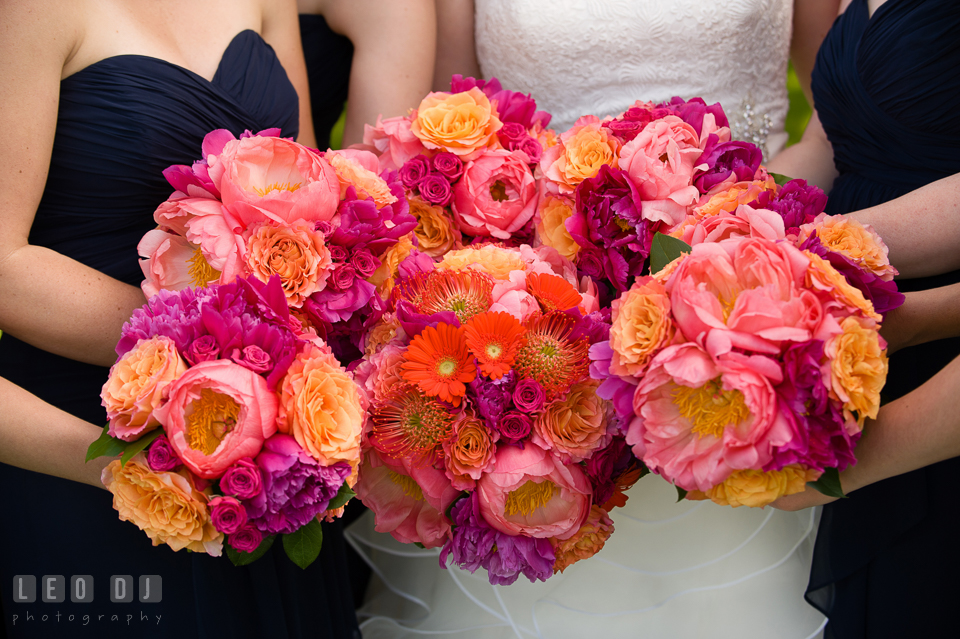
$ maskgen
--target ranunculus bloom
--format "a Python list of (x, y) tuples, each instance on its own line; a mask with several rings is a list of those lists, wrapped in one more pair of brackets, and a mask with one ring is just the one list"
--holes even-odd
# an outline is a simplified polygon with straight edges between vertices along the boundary
[(554, 567), (554, 573), (561, 572), (577, 561), (591, 557), (601, 550), (614, 530), (614, 525), (607, 513), (597, 505), (593, 505), (588, 518), (574, 536), (566, 540), (558, 540), (553, 543), (556, 556)]
[(428, 465), (418, 466), (405, 466), (393, 461), (391, 466), (382, 459), (376, 449), (370, 449), (365, 454), (360, 469), (360, 479), (355, 487), (358, 497), (375, 513), (375, 529), (379, 532), (386, 532), (402, 543), (420, 543), (428, 548), (439, 547), (444, 543), (450, 530), (450, 525), (443, 513), (461, 493), (453, 487), (444, 472)]
[(410, 211), (419, 221), (415, 232), (418, 242), (417, 248), (422, 252), (436, 258), (442, 257), (448, 251), (460, 245), (462, 234), (453, 221), (441, 207), (428, 204), (418, 197), (409, 197)]
[(112, 367), (107, 381), (101, 391), (102, 404), (106, 408), (109, 421), (109, 431), (112, 436), (125, 441), (133, 441), (161, 424), (153, 414), (163, 401), (165, 390), (187, 370), (187, 365), (180, 356), (174, 343), (170, 338), (160, 336), (138, 342), (137, 346), (122, 356)]
[(211, 520), (207, 506), (208, 496), (197, 489), (188, 471), (155, 473), (149, 469), (143, 455), (139, 454), (122, 466), (119, 459), (112, 461), (102, 472), (101, 478), (104, 485), (114, 496), (113, 505), (118, 512), (121, 520), (134, 523), (149, 536), (154, 546), (166, 544), (176, 551), (186, 548), (195, 552), (202, 552), (218, 557), (222, 551), (223, 535), (217, 531)]
[(547, 406), (534, 423), (534, 437), (532, 441), (546, 449), (552, 449), (565, 461), (579, 462), (589, 457), (593, 451), (606, 445), (610, 440), (607, 431), (607, 403), (595, 394), (599, 382), (592, 379), (573, 385), (565, 396)]
[(323, 289), (330, 274), (332, 262), (322, 234), (314, 230), (313, 224), (300, 220), (278, 228), (268, 223), (251, 225), (247, 242), (247, 263), (252, 274), (265, 283), (274, 275), (279, 275), (289, 304), (297, 308), (301, 307), (305, 299), (314, 293)]
[(307, 148), (290, 140), (274, 137), (254, 136), (228, 142), (209, 168), (210, 177), (221, 193), (225, 212), (231, 217), (237, 232), (256, 222), (270, 220), (279, 225), (287, 225), (299, 219), (310, 221), (330, 220), (336, 212), (340, 197), (340, 183), (336, 173), (326, 160)]
[(634, 400), (635, 418), (630, 424), (625, 438), (635, 453), (652, 470), (684, 489), (706, 491), (725, 480), (734, 470), (762, 467), (771, 461), (774, 449), (787, 443), (793, 435), (790, 423), (781, 412), (773, 386), (782, 381), (782, 372), (778, 362), (763, 356), (749, 356), (733, 352), (715, 360), (696, 344), (687, 343), (677, 346), (669, 346), (654, 358), (637, 388)]
[(500, 239), (508, 239), (530, 221), (536, 211), (538, 199), (537, 185), (528, 165), (529, 159), (524, 152), (495, 149), (487, 152), (474, 161), (466, 163), (463, 177), (454, 188), (453, 212), (462, 231), (474, 236), (490, 236)]
[(160, 435), (152, 442), (147, 451), (146, 456), (147, 462), (151, 470), (155, 472), (164, 472), (176, 470), (183, 465), (171, 446), (168, 438), (164, 435)]
[(889, 262), (887, 246), (870, 225), (863, 225), (855, 219), (840, 215), (833, 216), (821, 214), (810, 224), (803, 225), (800, 229), (800, 241), (815, 233), (823, 246), (829, 250), (843, 255), (861, 267), (870, 271), (885, 281), (890, 281), (898, 272)]
[(276, 431), (277, 397), (269, 388), (264, 378), (248, 369), (225, 359), (200, 363), (186, 371), (169, 389), (169, 401), (154, 412), (164, 427), (172, 446), (187, 467), (199, 476), (208, 479), (220, 477), (224, 471), (241, 458), (254, 456), (259, 452), (264, 440)]
[(612, 302), (610, 345), (614, 352), (610, 365), (610, 373), (622, 376), (637, 376), (645, 369), (651, 358), (673, 339), (675, 330), (670, 314), (670, 301), (663, 284), (652, 278), (646, 277), (637, 280), (628, 291)]
[(805, 491), (807, 482), (816, 480), (822, 472), (803, 468), (798, 466), (787, 466), (780, 470), (765, 472), (758, 470), (737, 470), (723, 482), (706, 492), (694, 491), (687, 496), (692, 499), (708, 498), (720, 505), (736, 507), (740, 506), (763, 507), (784, 496)]
[(441, 149), (459, 156), (467, 156), (477, 150), (490, 145), (495, 139), (494, 135), (501, 126), (501, 122), (492, 108), (489, 99), (479, 89), (473, 88), (468, 91), (452, 94), (440, 92), (429, 93), (421, 103), (411, 124), (411, 132), (420, 139), (427, 149)]
[(502, 533), (540, 538), (568, 539), (578, 531), (589, 515), (592, 490), (589, 481), (578, 465), (565, 465), (553, 455), (536, 445), (529, 444), (524, 447), (504, 447), (498, 451), (496, 469), (481, 476), (477, 488), (481, 513), (488, 524)]
[(364, 125), (363, 144), (374, 146), (380, 154), (380, 165), (382, 170), (398, 170), (408, 161), (418, 155), (424, 150), (420, 140), (411, 132), (411, 122), (408, 117), (400, 116), (384, 119), (378, 116), (375, 126)]
[(642, 213), (644, 218), (651, 221), (661, 221), (670, 227), (682, 221), (688, 207), (695, 202), (699, 194), (692, 182), (694, 166), (700, 155), (699, 139), (692, 127), (675, 116), (668, 116), (647, 125), (634, 139), (623, 146), (620, 156), (620, 168), (628, 173), (643, 200)]
[(573, 206), (568, 200), (547, 195), (540, 200), (538, 219), (536, 230), (538, 239), (545, 245), (553, 247), (565, 258), (571, 261), (575, 260), (580, 250), (580, 246), (571, 236), (565, 225), (566, 220), (574, 214)]
[(314, 347), (292, 364), (281, 386), (279, 431), (291, 434), (308, 453), (326, 466), (341, 461), (355, 464), (359, 457), (363, 415), (358, 389), (350, 375), (344, 371), (332, 357)]
[(500, 437), (496, 430), (492, 431), (480, 420), (465, 412), (455, 423), (452, 437), (444, 441), (443, 445), (445, 466), (453, 487), (462, 490), (472, 490), (476, 480), (495, 463), (496, 440)]
[(251, 499), (260, 493), (262, 489), (262, 479), (260, 469), (252, 459), (245, 458), (239, 460), (232, 466), (226, 470), (220, 480), (220, 489), (225, 495), (234, 496), (240, 499)]
[(885, 383), (888, 370), (888, 362), (885, 349), (886, 344), (879, 335), (876, 323), (850, 315), (841, 322), (842, 333), (827, 341), (824, 352), (830, 359), (832, 389), (844, 404), (844, 409), (856, 412), (858, 425), (861, 429), (867, 417), (876, 419), (880, 403), (880, 391)]
[(560, 135), (559, 144), (545, 150), (541, 156), (540, 166), (545, 176), (550, 180), (548, 187), (562, 194), (572, 193), (583, 180), (595, 176), (604, 164), (617, 169), (618, 161), (619, 141), (604, 128), (597, 117), (592, 115), (579, 118), (572, 128)]
[(247, 513), (243, 506), (237, 499), (230, 497), (217, 496), (209, 501), (208, 506), (211, 513), (211, 519), (216, 529), (220, 532), (226, 534), (231, 534), (236, 532), (247, 523)]
[(392, 192), (386, 181), (378, 175), (379, 169), (379, 163), (375, 155), (367, 151), (352, 149), (335, 151), (329, 151), (325, 154), (325, 158), (335, 170), (341, 185), (340, 198), (344, 197), (349, 186), (353, 186), (357, 197), (361, 199), (372, 199), (378, 208), (394, 203), (399, 199)]

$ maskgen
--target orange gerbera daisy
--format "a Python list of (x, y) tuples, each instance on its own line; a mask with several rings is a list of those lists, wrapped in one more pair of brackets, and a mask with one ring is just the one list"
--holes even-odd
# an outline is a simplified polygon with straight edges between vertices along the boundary
[(510, 370), (522, 341), (525, 330), (516, 318), (506, 312), (486, 312), (474, 316), (464, 326), (467, 345), (480, 363), (480, 371), (491, 379), (495, 380), (500, 378)]
[(453, 271), (447, 270), (435, 270), (429, 274), (419, 307), (420, 313), (429, 314), (446, 311), (454, 312), (461, 323), (466, 321), (475, 315), (489, 310), (492, 303), (493, 278), (488, 274), (474, 270)]
[(526, 280), (527, 291), (536, 299), (544, 313), (556, 310), (563, 311), (578, 307), (582, 301), (582, 297), (572, 285), (561, 277), (552, 274), (528, 273)]
[(584, 338), (570, 339), (577, 320), (561, 311), (555, 311), (545, 314), (536, 314), (523, 323), (526, 330), (525, 340), (517, 355), (514, 367), (520, 378), (533, 378), (544, 388), (548, 400), (554, 399), (568, 389), (573, 384), (585, 376), (588, 370), (588, 356), (589, 342)]
[(411, 341), (406, 353), (406, 360), (402, 365), (402, 378), (416, 385), (429, 396), (435, 396), (458, 407), (466, 390), (465, 384), (476, 378), (476, 366), (467, 346), (464, 328), (441, 323), (436, 328), (427, 327)]
[(442, 454), (442, 443), (451, 436), (454, 416), (447, 407), (435, 398), (426, 396), (416, 388), (403, 383), (399, 388), (390, 393), (373, 411), (373, 429), (371, 441), (378, 450), (396, 458), (404, 457), (410, 454), (427, 456), (435, 453)]

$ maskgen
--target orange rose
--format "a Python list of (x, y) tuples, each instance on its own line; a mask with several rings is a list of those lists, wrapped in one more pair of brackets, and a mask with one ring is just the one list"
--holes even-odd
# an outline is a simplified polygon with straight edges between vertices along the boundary
[(737, 507), (742, 506), (763, 507), (783, 496), (802, 492), (806, 487), (807, 482), (816, 480), (821, 472), (792, 465), (777, 471), (765, 472), (751, 469), (734, 471), (728, 479), (705, 493), (698, 491), (691, 491), (687, 497), (691, 499), (710, 499), (719, 505)]
[(615, 354), (611, 361), (610, 370), (613, 374), (624, 376), (636, 376), (645, 369), (650, 360), (659, 350), (673, 339), (675, 328), (670, 318), (670, 300), (662, 283), (652, 278), (640, 278), (626, 294), (613, 301), (610, 336), (610, 344)]
[(408, 256), (414, 247), (413, 240), (415, 233), (409, 233), (401, 238), (381, 256), (381, 266), (370, 276), (369, 281), (377, 287), (377, 291), (384, 299), (388, 297), (393, 288), (398, 271), (399, 264)]
[(830, 263), (810, 251), (802, 251), (810, 260), (806, 277), (806, 285), (815, 290), (824, 291), (840, 304), (853, 312), (858, 310), (865, 316), (878, 322), (882, 321), (882, 317), (875, 312), (872, 302), (864, 297), (861, 291), (848, 283), (844, 276), (837, 271)]
[(468, 268), (474, 268), (487, 273), (498, 280), (508, 280), (512, 271), (524, 271), (526, 266), (519, 252), (513, 249), (502, 248), (497, 246), (488, 244), (478, 248), (472, 247), (448, 252), (436, 267), (440, 269), (461, 270)]
[(614, 525), (607, 513), (597, 505), (593, 505), (586, 521), (574, 536), (566, 540), (550, 540), (554, 546), (555, 554), (554, 574), (561, 572), (577, 561), (591, 557), (601, 550), (614, 530)]
[[(379, 167), (378, 161), (375, 155), (367, 151), (349, 149), (345, 150), (325, 153), (325, 158), (335, 170), (341, 186), (341, 200), (345, 197), (347, 187), (351, 186), (355, 188), (357, 197), (361, 199), (373, 199), (378, 209), (397, 201), (397, 197), (393, 195), (386, 181), (379, 177), (376, 171)], [(367, 164), (366, 168), (361, 162)]]
[(597, 381), (588, 380), (572, 386), (565, 397), (549, 405), (534, 423), (534, 442), (546, 449), (553, 449), (559, 453), (561, 458), (568, 457), (574, 462), (579, 462), (589, 457), (590, 453), (608, 443), (609, 439), (606, 435), (607, 425), (606, 411), (607, 407), (606, 402), (596, 395)]
[(802, 226), (800, 241), (804, 240), (815, 232), (822, 245), (829, 250), (844, 255), (861, 267), (870, 271), (883, 280), (890, 281), (898, 272), (889, 262), (887, 246), (869, 224), (865, 226), (856, 220), (842, 215), (832, 215), (820, 214), (813, 223)]
[(825, 346), (825, 353), (830, 359), (832, 388), (834, 392), (844, 403), (844, 411), (855, 411), (857, 415), (857, 423), (861, 429), (866, 418), (876, 418), (880, 403), (880, 392), (885, 382), (888, 369), (888, 360), (876, 327), (871, 321), (851, 316), (844, 319), (841, 323), (842, 332), (828, 340)]
[(197, 490), (188, 471), (154, 473), (149, 467), (142, 452), (122, 466), (120, 460), (114, 460), (103, 470), (101, 478), (104, 485), (114, 496), (113, 505), (118, 512), (121, 520), (132, 522), (147, 534), (155, 546), (165, 543), (175, 551), (185, 548), (195, 552), (203, 552), (218, 557), (222, 551), (223, 535), (216, 530), (212, 522), (207, 508), (208, 494)]
[(418, 250), (435, 258), (440, 257), (453, 248), (459, 247), (462, 240), (462, 233), (455, 225), (451, 217), (447, 215), (442, 207), (431, 205), (425, 202), (419, 197), (413, 196), (408, 199), (411, 214), (417, 218), (418, 224), (414, 232), (418, 240)]
[(694, 208), (694, 215), (697, 220), (717, 215), (723, 212), (734, 213), (741, 204), (748, 204), (757, 200), (761, 193), (765, 190), (775, 195), (777, 188), (775, 180), (768, 176), (766, 180), (758, 180), (746, 182), (738, 182), (718, 192), (710, 192), (703, 196)]
[(538, 221), (536, 228), (541, 243), (554, 248), (565, 258), (574, 261), (580, 249), (579, 244), (574, 240), (565, 226), (565, 222), (573, 213), (573, 206), (568, 200), (547, 196), (541, 199)]
[(281, 385), (280, 406), (278, 425), (280, 432), (291, 434), (305, 451), (324, 465), (331, 465), (340, 461), (356, 464), (360, 453), (360, 436), (364, 418), (359, 392), (351, 376), (342, 369), (333, 357), (312, 345), (305, 356), (294, 361)]
[(324, 235), (314, 230), (313, 223), (300, 220), (278, 228), (268, 223), (253, 225), (247, 241), (247, 263), (253, 275), (265, 283), (274, 275), (279, 275), (289, 306), (301, 307), (304, 301), (314, 293), (324, 289), (331, 270), (332, 259), (324, 241)]
[(481, 90), (474, 87), (468, 91), (454, 94), (439, 92), (429, 94), (420, 104), (411, 125), (411, 132), (429, 149), (441, 149), (463, 157), (496, 141), (495, 134), (502, 126), (488, 99)]
[(445, 467), (454, 487), (460, 490), (470, 490), (474, 488), (476, 480), (495, 462), (496, 442), (499, 438), (499, 433), (490, 431), (483, 422), (467, 412), (454, 425), (454, 435), (443, 443)]
[(572, 193), (583, 180), (597, 175), (601, 166), (608, 165), (612, 168), (618, 168), (619, 142), (602, 127), (599, 119), (594, 116), (584, 116), (579, 119), (571, 129), (561, 135), (559, 144), (544, 150), (540, 165), (544, 174), (557, 188), (561, 194)]
[(165, 389), (187, 370), (187, 365), (180, 356), (173, 341), (166, 337), (154, 337), (140, 342), (117, 361), (111, 369), (109, 377), (101, 392), (102, 403), (108, 412), (110, 436), (131, 442), (160, 425), (152, 412), (163, 402)]

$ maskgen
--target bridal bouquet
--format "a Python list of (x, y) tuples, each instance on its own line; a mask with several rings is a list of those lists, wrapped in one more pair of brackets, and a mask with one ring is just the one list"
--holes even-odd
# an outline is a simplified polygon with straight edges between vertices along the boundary
[(879, 333), (882, 312), (898, 306), (904, 298), (896, 291), (885, 245), (876, 233), (852, 219), (821, 213), (826, 199), (820, 191), (797, 180), (781, 186), (761, 171), (756, 179), (731, 183), (702, 199), (692, 215), (674, 231), (680, 239), (658, 238), (666, 265), (653, 264), (654, 275), (640, 277), (612, 305), (610, 339), (591, 348), (592, 374), (603, 381), (598, 394), (613, 401), (623, 419), (631, 419), (625, 439), (649, 468), (695, 498), (708, 498), (722, 505), (763, 506), (784, 495), (803, 491), (807, 481), (834, 495), (840, 490), (837, 472), (855, 461), (854, 448), (867, 417), (876, 417), (887, 368), (885, 343)]
[(203, 138), (202, 159), (190, 166), (170, 166), (163, 174), (176, 191), (153, 214), (160, 228), (148, 232), (138, 246), (145, 279), (141, 286), (148, 298), (160, 291), (233, 282), (237, 277), (252, 277), (265, 282), (278, 275), (289, 306), (300, 321), (317, 329), (341, 353), (339, 338), (355, 334), (369, 312), (380, 304), (370, 279), (380, 266), (383, 254), (417, 226), (395, 171), (384, 171), (373, 152), (354, 150), (318, 152), (278, 136), (280, 130), (267, 130), (255, 135), (246, 132), (238, 139), (226, 130), (215, 130)]
[(436, 257), (467, 242), (463, 236), (520, 244), (532, 238), (533, 222), (539, 199), (539, 189), (534, 171), (553, 133), (546, 128), (551, 115), (537, 110), (535, 101), (529, 96), (503, 89), (496, 79), (484, 81), (454, 75), (450, 93), (436, 92), (429, 94), (409, 116), (378, 120), (374, 127), (366, 126), (364, 142), (378, 150), (382, 167), (399, 170), (399, 178), (407, 193), (411, 211), (418, 220), (416, 235), (420, 251)]
[(125, 323), (117, 350), (119, 356), (101, 393), (110, 424), (88, 452), (88, 458), (122, 455), (103, 470), (102, 481), (112, 495), (121, 519), (137, 524), (155, 544), (220, 556), (226, 538), (228, 556), (238, 565), (253, 561), (267, 551), (279, 534), (292, 561), (305, 568), (318, 556), (322, 541), (319, 519), (337, 517), (353, 493), (359, 459), (363, 410), (358, 388), (321, 340), (288, 312), (288, 297), (280, 278), (274, 275), (266, 284), (253, 277), (176, 292), (161, 291)]
[(367, 355), (356, 371), (356, 380), (370, 402), (357, 495), (375, 512), (377, 531), (388, 532), (401, 542), (442, 548), (441, 564), (449, 560), (471, 571), (484, 567), (492, 584), (511, 584), (521, 573), (531, 580), (542, 579), (599, 550), (614, 529), (606, 511), (626, 501), (621, 492), (640, 477), (642, 467), (631, 454), (610, 405), (597, 395), (598, 383), (588, 377), (588, 348), (608, 336), (608, 315), (597, 310), (596, 298), (582, 295), (575, 285), (575, 269), (550, 248), (476, 246), (448, 252), (439, 263), (421, 260), (402, 265), (392, 296), (392, 309), (367, 336)]

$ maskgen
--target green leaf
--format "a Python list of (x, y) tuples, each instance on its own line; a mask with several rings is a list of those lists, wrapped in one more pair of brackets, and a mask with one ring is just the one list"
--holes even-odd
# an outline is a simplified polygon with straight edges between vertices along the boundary
[(843, 492), (838, 471), (836, 468), (826, 468), (818, 480), (812, 482), (808, 482), (808, 485), (816, 489), (826, 496), (837, 498), (847, 498)]
[(134, 456), (142, 451), (147, 447), (163, 433), (162, 429), (157, 428), (133, 442), (128, 443), (121, 458), (121, 465), (124, 466)]
[(264, 555), (272, 546), (277, 535), (270, 535), (262, 540), (260, 544), (254, 551), (250, 552), (238, 551), (228, 545), (224, 546), (228, 557), (235, 566), (242, 566), (247, 565), (255, 561)]
[(330, 502), (328, 506), (328, 510), (333, 510), (343, 506), (357, 494), (352, 490), (346, 482), (344, 482), (335, 497)]
[(788, 182), (794, 179), (794, 178), (782, 174), (774, 173), (769, 173), (770, 176), (773, 177), (778, 186), (784, 186)]
[(675, 487), (677, 491), (678, 496), (677, 503), (683, 501), (686, 497), (688, 493), (689, 492), (685, 490), (680, 487), (675, 485)]
[(127, 443), (109, 436), (109, 429), (105, 427), (102, 431), (100, 437), (89, 446), (86, 455), (85, 461), (88, 462), (96, 458), (103, 456), (114, 457), (121, 454), (127, 448)]
[(416, 546), (421, 549), (426, 550), (426, 549), (425, 545), (420, 542), (413, 542), (415, 546)]
[(287, 555), (300, 568), (305, 569), (319, 556), (323, 539), (321, 524), (315, 519), (295, 532), (283, 536), (283, 545)]
[(681, 240), (660, 233), (656, 233), (652, 241), (651, 249), (649, 258), (650, 262), (650, 272), (655, 273), (659, 271), (683, 253), (689, 253), (692, 248)]

